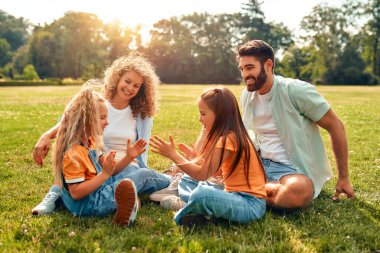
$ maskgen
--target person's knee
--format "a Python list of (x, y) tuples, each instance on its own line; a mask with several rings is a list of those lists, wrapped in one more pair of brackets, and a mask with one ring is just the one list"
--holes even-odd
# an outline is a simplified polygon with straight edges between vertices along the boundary
[(307, 206), (312, 201), (314, 193), (314, 189), (311, 180), (307, 177), (303, 175), (288, 175), (281, 178), (280, 182), (276, 183), (269, 183), (266, 187), (268, 194), (268, 205), (277, 208), (285, 208), (283, 209), (291, 208), (302, 208)]
[(208, 188), (201, 185), (198, 185), (191, 194), (189, 200), (193, 201), (197, 201), (205, 198), (211, 194), (209, 194), (209, 190)]
[(158, 172), (155, 171), (151, 169), (147, 168), (141, 168), (135, 171), (136, 175), (137, 175), (141, 178), (145, 179), (149, 179), (156, 178), (158, 176)]

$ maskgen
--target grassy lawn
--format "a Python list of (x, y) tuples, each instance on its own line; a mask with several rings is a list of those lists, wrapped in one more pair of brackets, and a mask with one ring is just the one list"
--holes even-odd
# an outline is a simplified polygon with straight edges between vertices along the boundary
[[(299, 213), (286, 214), (268, 211), (264, 218), (246, 225), (230, 224), (188, 228), (176, 226), (173, 220), (173, 212), (166, 210), (145, 200), (134, 227), (124, 229), (112, 224), (112, 216), (104, 218), (76, 218), (63, 209), (49, 216), (35, 217), (31, 216), (31, 210), (44, 196), (53, 181), (50, 155), (43, 167), (35, 166), (32, 157), (32, 149), (39, 136), (46, 130), (55, 124), (65, 105), (79, 87), (0, 87), (0, 252), (113, 252), (117, 251), (150, 252), (325, 252), (380, 252), (380, 189), (378, 181), (380, 177), (380, 87), (350, 87), (324, 86), (317, 89), (325, 96), (345, 125), (349, 144), (349, 162), (351, 178), (356, 191), (357, 198), (353, 200), (344, 199), (336, 203), (331, 200), (334, 190), (336, 179), (335, 166), (328, 137), (325, 131), (322, 132), (334, 169), (335, 178), (327, 184), (319, 197), (305, 210)], [(197, 98), (206, 87), (193, 85), (175, 85), (160, 87), (160, 109), (154, 124), (153, 133), (166, 138), (171, 133), (177, 141), (189, 143), (195, 141), (200, 128), (196, 103)], [(170, 165), (169, 161), (150, 152), (149, 166), (161, 171)], [(230, 86), (238, 97), (244, 86)]]

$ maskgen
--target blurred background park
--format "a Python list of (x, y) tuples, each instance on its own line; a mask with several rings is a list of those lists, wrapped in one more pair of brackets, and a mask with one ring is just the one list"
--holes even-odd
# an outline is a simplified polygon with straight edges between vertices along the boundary
[[(302, 9), (303, 1), (289, 1), (289, 8), (281, 10), (281, 6), (274, 4), (268, 7), (268, 1), (247, 0), (234, 2), (234, 8), (224, 13), (211, 13), (203, 11), (167, 16), (147, 25), (143, 21), (149, 19), (150, 9), (155, 8), (157, 13), (164, 12), (169, 1), (162, 1), (162, 6), (156, 4), (151, 6), (148, 1), (144, 1), (146, 6), (138, 11), (133, 11), (133, 3), (109, 1), (102, 4), (109, 15), (121, 8), (125, 16), (134, 15), (140, 18), (140, 23), (129, 25), (116, 19), (104, 21), (95, 13), (74, 10), (64, 11), (49, 22), (35, 23), (25, 17), (3, 10), (2, 6), (7, 7), (6, 3), (0, 4), (0, 84), (6, 85), (28, 83), (43, 84), (82, 83), (82, 80), (96, 77), (101, 78), (104, 70), (113, 60), (134, 50), (140, 51), (152, 60), (163, 83), (200, 84), (240, 84), (240, 77), (235, 58), (235, 51), (238, 45), (252, 39), (262, 39), (272, 45), (276, 52), (276, 74), (297, 78), (316, 84), (341, 85), (374, 85), (380, 83), (380, 0), (311, 1), (316, 3), (308, 13), (299, 13)], [(41, 16), (48, 15), (39, 1), (31, 1), (35, 6), (27, 11)], [(296, 29), (287, 25), (287, 19), (291, 19), (293, 15), (302, 15)], [(267, 18), (271, 9), (283, 14), (282, 21)], [(21, 9), (29, 8), (20, 1), (11, 1)], [(176, 1), (178, 9), (190, 1)], [(92, 1), (86, 3), (90, 6)]]

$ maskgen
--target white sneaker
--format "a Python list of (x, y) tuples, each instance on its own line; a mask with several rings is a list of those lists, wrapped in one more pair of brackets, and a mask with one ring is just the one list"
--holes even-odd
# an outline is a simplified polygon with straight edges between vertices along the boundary
[(181, 170), (173, 163), (169, 168), (166, 169), (161, 173), (173, 176), (175, 176), (178, 172), (179, 174)]
[(172, 195), (167, 196), (163, 197), (161, 201), (160, 202), (161, 207), (172, 210), (177, 211), (184, 207), (187, 204), (181, 200), (180, 197)]
[(52, 213), (55, 209), (56, 205), (55, 204), (56, 200), (60, 197), (60, 193), (49, 191), (44, 198), (41, 203), (40, 203), (35, 207), (33, 208), (32, 213), (34, 215), (44, 215)]
[(178, 185), (183, 175), (183, 173), (177, 173), (171, 180), (171, 181), (168, 187), (155, 192), (148, 196), (151, 201), (157, 202), (160, 202), (164, 197), (174, 195), (174, 196), (178, 196)]

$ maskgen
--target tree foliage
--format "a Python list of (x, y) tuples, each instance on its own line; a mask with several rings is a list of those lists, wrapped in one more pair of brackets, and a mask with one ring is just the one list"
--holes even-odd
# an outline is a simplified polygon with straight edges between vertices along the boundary
[(243, 41), (248, 41), (254, 39), (259, 39), (263, 40), (267, 42), (276, 50), (289, 48), (294, 42), (291, 34), (290, 30), (281, 23), (266, 22), (264, 14), (261, 8), (262, 1), (254, 0), (248, 0), (248, 2), (242, 5), (243, 13), (240, 19), (241, 23), (238, 25), (242, 28), (240, 32), (243, 36)]
[(372, 74), (379, 77), (380, 75), (380, 0), (369, 0), (364, 3), (360, 3), (358, 9), (361, 16), (367, 17), (368, 21), (363, 28), (362, 31), (365, 36), (363, 36), (363, 45), (366, 52), (365, 53), (367, 62), (371, 65), (371, 70)]
[(29, 64), (27, 65), (26, 65), (23, 71), (23, 75), (24, 79), (29, 80), (38, 80), (39, 78), (39, 77), (33, 65)]
[(191, 15), (179, 17), (174, 17), (157, 22), (151, 32), (151, 40), (146, 52), (154, 61), (158, 67), (158, 73), (163, 81), (169, 83), (238, 83), (240, 79), (240, 75), (236, 66), (235, 55), (236, 47), (240, 44), (251, 39), (262, 39), (268, 41), (276, 49), (287, 49), (293, 42), (290, 31), (286, 27), (281, 24), (266, 22), (259, 2), (255, 1), (250, 1), (243, 5), (244, 11), (243, 13), (213, 15), (205, 13), (195, 13)]
[(27, 40), (29, 35), (27, 31), (30, 25), (28, 21), (22, 18), (16, 18), (13, 16), (9, 14), (4, 11), (0, 10), (0, 38), (4, 39), (8, 42), (10, 46), (12, 51), (16, 50), (21, 46), (26, 43)]
[(0, 39), (0, 67), (2, 67), (7, 63), (11, 61), (12, 57), (11, 51), (11, 47), (9, 43), (4, 39)]
[[(367, 72), (365, 59), (370, 49), (367, 41), (371, 37), (365, 34), (365, 27), (357, 27), (356, 22), (359, 14), (364, 15), (365, 11), (364, 3), (350, 0), (345, 3), (341, 8), (330, 6), (324, 3), (315, 6), (310, 14), (304, 17), (301, 23), (301, 26), (306, 35), (302, 38), (305, 45), (302, 49), (307, 49), (309, 53), (303, 59), (307, 59), (297, 72), (307, 73), (306, 80), (316, 83), (333, 84), (369, 84), (378, 82), (373, 74)], [(299, 61), (291, 51), (284, 58), (285, 61), (292, 63)], [(289, 71), (289, 65), (284, 62), (282, 65)], [(369, 62), (367, 56), (367, 67)]]
[(32, 30), (29, 22), (22, 18), (17, 18), (0, 10), (0, 71), (3, 76), (13, 77), (32, 72), (31, 65), (40, 78), (86, 78), (101, 77), (105, 68), (115, 59), (135, 50), (145, 53), (155, 64), (161, 80), (166, 83), (240, 83), (240, 75), (236, 65), (235, 54), (237, 46), (252, 39), (261, 39), (267, 41), (276, 50), (276, 73), (316, 83), (331, 84), (371, 84), (379, 82), (380, 70), (380, 0), (346, 0), (343, 6), (337, 8), (326, 3), (316, 5), (309, 14), (306, 14), (301, 23), (303, 37), (295, 37), (284, 24), (267, 21), (264, 13), (261, 8), (262, 0), (246, 0), (242, 5), (242, 11), (238, 13), (213, 15), (206, 13), (194, 13), (190, 15), (170, 17), (156, 22), (150, 32), (150, 41), (143, 41), (141, 34), (142, 26), (124, 27), (120, 22), (104, 23), (94, 14), (79, 12), (68, 12), (62, 17), (49, 24), (34, 26)]
[(163, 81), (170, 83), (236, 83), (239, 77), (234, 56), (234, 47), (232, 46), (238, 39), (234, 34), (236, 18), (239, 14), (234, 14), (212, 15), (205, 13), (196, 13), (179, 18), (172, 18), (168, 20), (162, 20), (155, 24), (154, 28), (151, 33), (151, 40), (147, 52), (151, 57), (158, 67), (158, 71)]
[(6, 66), (6, 70), (0, 71), (4, 74), (9, 76), (9, 72), (12, 76), (12, 70), (9, 71), (12, 67), (9, 65), (17, 50), (26, 43), (29, 36), (28, 29), (30, 25), (28, 21), (22, 18), (17, 18), (0, 9), (0, 68)]

